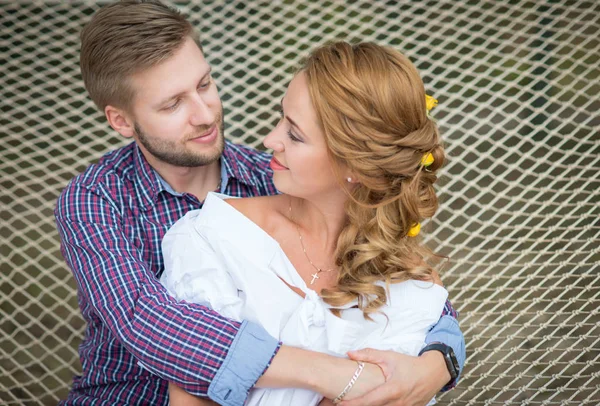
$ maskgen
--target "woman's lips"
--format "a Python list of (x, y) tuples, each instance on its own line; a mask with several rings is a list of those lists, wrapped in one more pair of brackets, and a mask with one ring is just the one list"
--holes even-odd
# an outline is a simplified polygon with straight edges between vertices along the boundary
[(289, 169), (283, 165), (282, 165), (274, 156), (270, 162), (270, 166), (274, 171), (287, 170)]

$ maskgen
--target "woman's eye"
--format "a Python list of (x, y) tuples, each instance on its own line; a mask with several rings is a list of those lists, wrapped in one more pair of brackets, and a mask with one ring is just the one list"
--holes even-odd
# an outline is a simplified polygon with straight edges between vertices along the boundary
[(301, 142), (302, 140), (295, 136), (291, 131), (292, 130), (288, 130), (287, 133), (289, 137), (292, 142)]

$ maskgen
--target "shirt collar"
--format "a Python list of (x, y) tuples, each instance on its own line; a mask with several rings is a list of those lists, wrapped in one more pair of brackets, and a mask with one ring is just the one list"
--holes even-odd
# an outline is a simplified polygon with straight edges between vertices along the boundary
[(147, 161), (137, 143), (135, 143), (133, 157), (135, 172), (135, 176), (137, 181), (138, 191), (142, 207), (147, 208), (151, 206), (156, 200), (157, 195), (164, 189), (164, 184), (166, 184), (158, 174)]
[(252, 166), (255, 163), (248, 157), (248, 153), (239, 146), (228, 141), (226, 143), (222, 158), (222, 175), (223, 173), (223, 166), (227, 177), (227, 179), (223, 178), (223, 185), (227, 185), (229, 178), (233, 178), (247, 185), (256, 187), (262, 181), (256, 176), (256, 172)]
[[(137, 143), (134, 145), (134, 163), (137, 181), (140, 186), (140, 198), (144, 207), (148, 208), (155, 202), (157, 197), (160, 192), (165, 191), (176, 196), (182, 196), (182, 193), (176, 192), (159, 174), (147, 161)], [(226, 140), (224, 151), (220, 160), (221, 164), (221, 185), (220, 192), (226, 194), (226, 188), (231, 178), (251, 186), (255, 186), (261, 181), (254, 176), (254, 172), (250, 166), (251, 161), (248, 160), (238, 146)]]

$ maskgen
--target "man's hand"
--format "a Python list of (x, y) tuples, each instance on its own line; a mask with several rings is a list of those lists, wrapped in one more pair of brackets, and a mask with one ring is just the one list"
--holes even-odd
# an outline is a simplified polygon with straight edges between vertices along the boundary
[(383, 372), (387, 382), (364, 395), (354, 399), (340, 402), (340, 406), (425, 406), (451, 378), (447, 368), (442, 354), (436, 351), (429, 351), (418, 357), (401, 354), (390, 351), (382, 351), (371, 349), (365, 349), (358, 351), (352, 351), (348, 353), (349, 357), (354, 360), (377, 364)]

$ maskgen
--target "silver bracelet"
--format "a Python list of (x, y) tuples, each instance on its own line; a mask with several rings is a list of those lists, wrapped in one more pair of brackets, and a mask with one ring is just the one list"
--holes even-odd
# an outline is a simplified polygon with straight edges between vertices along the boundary
[(358, 361), (357, 360), (358, 366), (353, 376), (342, 392), (334, 399), (333, 398), (333, 403), (339, 403), (350, 391), (363, 371), (365, 363)]

